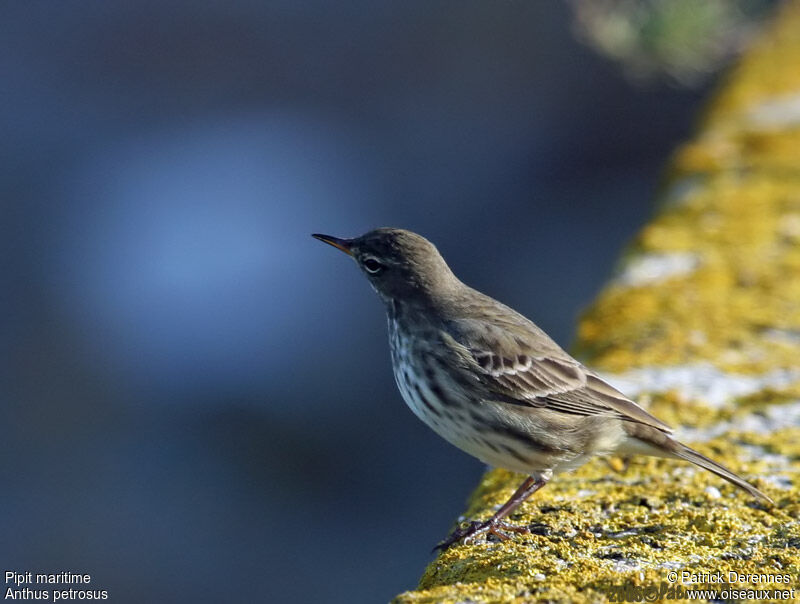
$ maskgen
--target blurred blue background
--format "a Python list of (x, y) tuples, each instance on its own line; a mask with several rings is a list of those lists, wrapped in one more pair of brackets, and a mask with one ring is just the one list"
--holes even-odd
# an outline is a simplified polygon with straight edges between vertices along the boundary
[(235, 1), (24, 1), (0, 6), (0, 207), (3, 437), (0, 441), (0, 560), (4, 570), (89, 573), (114, 601), (228, 601), (379, 602), (413, 586), (484, 468), (438, 438), (407, 411), (392, 381), (382, 306), (350, 261), (308, 236), (315, 231), (350, 237), (384, 224), (411, 228), (434, 240), (462, 280), (514, 306), (568, 346), (576, 316), (606, 280), (620, 248), (648, 217), (660, 169), (677, 142), (687, 137), (706, 88), (635, 87), (614, 66), (575, 40), (569, 6), (555, 2), (330, 3)]

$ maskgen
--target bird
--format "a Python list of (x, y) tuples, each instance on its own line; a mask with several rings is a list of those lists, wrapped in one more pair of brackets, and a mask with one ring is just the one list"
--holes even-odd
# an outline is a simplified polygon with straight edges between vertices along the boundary
[(489, 465), (527, 475), (517, 490), (489, 519), (459, 526), (434, 549), (443, 550), (459, 542), (468, 544), (491, 535), (502, 542), (529, 530), (505, 520), (519, 505), (559, 473), (574, 470), (596, 456), (644, 455), (684, 460), (708, 470), (767, 503), (773, 503), (768, 496), (729, 469), (673, 438), (673, 430), (566, 352), (540, 328), (522, 314), (459, 281), (431, 241), (409, 230), (383, 227), (350, 239), (321, 234), (311, 236), (350, 255), (385, 305), (394, 378), (403, 399), (413, 413), (442, 438)]

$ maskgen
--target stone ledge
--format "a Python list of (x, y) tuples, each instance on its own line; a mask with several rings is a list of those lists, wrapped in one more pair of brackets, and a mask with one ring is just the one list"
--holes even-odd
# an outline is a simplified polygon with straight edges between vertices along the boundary
[[(791, 586), (800, 595), (800, 67), (800, 1), (784, 5), (776, 19), (732, 72), (708, 107), (697, 137), (675, 154), (662, 195), (662, 210), (642, 231), (625, 255), (619, 271), (579, 323), (577, 354), (663, 419), (679, 428), (679, 437), (707, 455), (720, 460), (771, 496), (777, 504), (770, 510), (709, 473), (680, 462), (637, 457), (627, 465), (596, 460), (572, 474), (560, 475), (522, 507), (512, 520), (531, 525), (534, 533), (506, 543), (481, 543), (451, 548), (429, 564), (417, 590), (398, 595), (397, 604), (448, 602), (606, 601), (614, 585), (661, 586), (672, 569), (695, 572), (784, 573), (793, 576)], [(522, 477), (503, 470), (488, 471), (469, 501), (464, 517), (486, 517), (514, 491)], [(766, 587), (741, 581), (739, 587)]]

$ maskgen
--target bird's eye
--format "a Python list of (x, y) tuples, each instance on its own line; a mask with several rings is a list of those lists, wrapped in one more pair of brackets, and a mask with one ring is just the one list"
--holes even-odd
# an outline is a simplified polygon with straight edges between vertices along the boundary
[(367, 272), (374, 274), (378, 272), (383, 269), (383, 265), (380, 262), (373, 258), (368, 258), (363, 261), (363, 265)]

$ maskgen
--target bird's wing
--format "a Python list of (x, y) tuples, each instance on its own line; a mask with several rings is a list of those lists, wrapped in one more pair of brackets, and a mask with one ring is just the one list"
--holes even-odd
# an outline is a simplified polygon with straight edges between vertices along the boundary
[(444, 338), (446, 344), (457, 351), (496, 400), (522, 406), (544, 408), (568, 414), (588, 416), (603, 415), (651, 426), (665, 432), (673, 432), (670, 427), (646, 411), (570, 356), (537, 327), (519, 315), (517, 320), (502, 323), (471, 319), (462, 319), (451, 322)]

